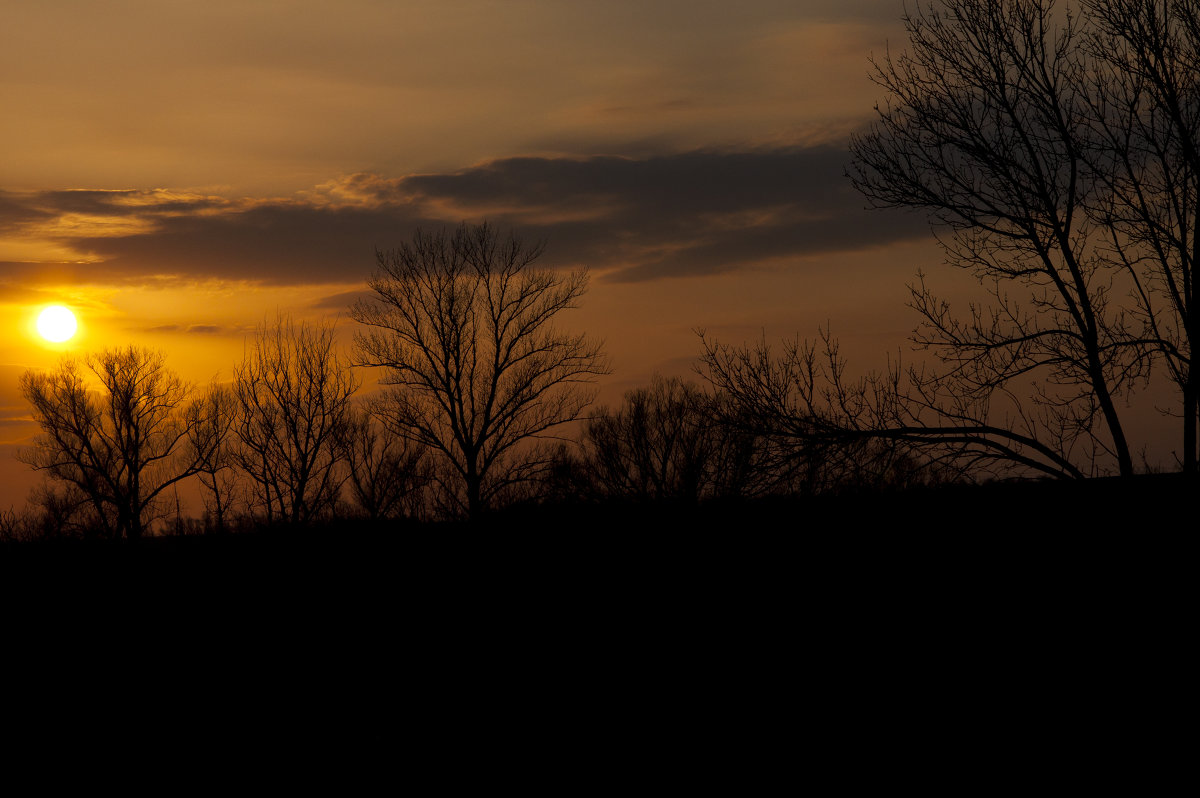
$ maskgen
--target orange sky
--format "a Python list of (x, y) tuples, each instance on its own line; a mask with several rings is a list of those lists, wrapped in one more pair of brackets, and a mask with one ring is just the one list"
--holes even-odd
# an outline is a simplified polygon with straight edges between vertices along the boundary
[[(856, 366), (881, 368), (914, 324), (904, 285), (920, 267), (953, 285), (921, 217), (868, 211), (843, 176), (847, 134), (870, 121), (880, 91), (868, 80), (868, 56), (903, 43), (900, 0), (745, 0), (741, 2), (594, 0), (438, 0), (162, 3), (140, 2), (21, 4), (6, 8), (0, 60), (0, 276), (0, 508), (21, 502), (33, 478), (12, 454), (33, 432), (15, 380), (27, 368), (50, 368), (60, 356), (131, 342), (164, 349), (172, 366), (198, 384), (229, 376), (248, 331), (277, 309), (308, 318), (341, 314), (371, 271), (374, 250), (407, 239), (415, 227), (486, 219), (548, 244), (543, 264), (590, 267), (592, 290), (564, 322), (606, 339), (615, 368), (601, 395), (609, 403), (656, 372), (688, 373), (698, 352), (697, 326), (726, 340), (811, 334), (830, 321)], [(81, 331), (68, 345), (48, 345), (32, 334), (32, 319), (49, 301), (69, 304), (80, 319)]]

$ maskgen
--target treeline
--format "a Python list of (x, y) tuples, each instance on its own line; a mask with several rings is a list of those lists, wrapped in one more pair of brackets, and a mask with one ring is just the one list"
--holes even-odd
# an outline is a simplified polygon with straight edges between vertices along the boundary
[[(136, 538), (155, 534), (221, 534), (285, 527), (294, 529), (364, 521), (367, 526), (472, 518), (464, 479), (450, 456), (415, 439), (395, 423), (395, 397), (384, 393), (361, 397), (351, 361), (336, 350), (332, 324), (298, 322), (282, 316), (258, 330), (231, 383), (198, 390), (185, 384), (167, 365), (162, 353), (136, 347), (108, 350), (79, 359), (66, 359), (51, 373), (27, 372), (20, 382), (42, 434), (18, 456), (46, 476), (23, 510), (0, 514), (0, 540)], [(752, 432), (725, 395), (695, 382), (656, 376), (650, 385), (630, 391), (618, 407), (598, 407), (575, 425), (575, 439), (524, 439), (518, 451), (520, 475), (498, 469), (487, 477), (486, 502), (472, 517), (519, 505), (574, 506), (580, 513), (598, 505), (700, 506), (703, 502), (779, 496), (812, 496), (854, 490), (912, 486), (945, 479), (949, 473), (896, 445), (865, 442), (843, 446), (799, 446), (792, 440)], [(182, 507), (178, 491), (188, 482), (198, 483), (204, 509), (196, 516)]]
[[(912, 459), (896, 444), (865, 441), (803, 445), (754, 427), (723, 393), (677, 379), (660, 379), (627, 395), (621, 407), (592, 409), (595, 379), (610, 370), (598, 342), (554, 328), (553, 319), (584, 293), (587, 275), (532, 268), (542, 249), (483, 225), (416, 235), (396, 250), (378, 253), (378, 269), (369, 282), (374, 298), (350, 309), (358, 327), (351, 356), (338, 352), (333, 325), (279, 317), (257, 329), (230, 383), (196, 391), (168, 367), (163, 353), (131, 346), (63, 360), (54, 372), (27, 371), (19, 383), (41, 433), (18, 456), (46, 477), (23, 512), (8, 511), (0, 522), (0, 534), (9, 539), (69, 537), (137, 539), (152, 533), (220, 533), (251, 528), (300, 527), (356, 519), (371, 523), (477, 518), (519, 503), (684, 502), (772, 495), (810, 495), (850, 486), (932, 479), (935, 470)], [(189, 518), (179, 497), (181, 486), (198, 483), (203, 515)], [(362, 396), (355, 366), (379, 369), (383, 388)]]

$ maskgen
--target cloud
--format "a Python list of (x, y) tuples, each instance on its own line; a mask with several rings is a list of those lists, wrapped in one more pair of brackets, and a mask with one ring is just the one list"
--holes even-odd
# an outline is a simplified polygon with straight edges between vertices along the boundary
[(345, 311), (352, 306), (359, 300), (373, 300), (377, 295), (371, 291), (363, 290), (359, 291), (340, 292), (323, 298), (311, 305), (311, 309)]
[(209, 335), (221, 333), (223, 329), (221, 326), (208, 324), (191, 324), (186, 326), (178, 324), (165, 324), (151, 327), (145, 328), (143, 332), (160, 334), (165, 333), (181, 333), (192, 335)]
[(586, 265), (610, 280), (639, 281), (727, 272), (820, 252), (856, 250), (927, 234), (923, 221), (905, 213), (869, 212), (843, 175), (846, 152), (833, 146), (708, 150), (642, 157), (514, 157), (486, 162), (454, 172), (388, 178), (375, 174), (356, 174), (328, 182), (290, 198), (229, 200), (205, 195), (163, 191), (75, 191), (0, 195), (0, 229), (13, 230), (7, 235), (78, 253), (74, 262), (3, 264), (4, 272), (29, 278), (50, 268), (89, 281), (140, 281), (160, 277), (245, 279), (270, 284), (346, 283), (366, 278), (374, 267), (374, 252), (409, 239), (414, 230), (486, 219), (548, 245), (544, 265)]
[(52, 217), (52, 213), (30, 206), (19, 197), (0, 191), (0, 234), (10, 233), (19, 230), (33, 222), (40, 221)]

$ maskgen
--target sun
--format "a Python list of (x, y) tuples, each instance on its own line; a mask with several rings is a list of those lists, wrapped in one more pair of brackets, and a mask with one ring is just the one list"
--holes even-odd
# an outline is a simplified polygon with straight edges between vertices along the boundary
[(59, 305), (52, 305), (43, 310), (37, 319), (37, 331), (48, 341), (58, 343), (66, 341), (74, 335), (77, 329), (77, 322), (73, 313), (66, 307)]

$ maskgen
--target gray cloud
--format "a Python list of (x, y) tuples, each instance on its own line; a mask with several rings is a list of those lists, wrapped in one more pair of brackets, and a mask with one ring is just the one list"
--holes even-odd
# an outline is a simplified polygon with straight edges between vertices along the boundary
[(167, 192), (75, 191), (0, 196), (0, 227), (40, 234), (88, 256), (89, 263), (3, 264), (4, 274), (30, 277), (53, 271), (80, 280), (140, 280), (159, 275), (236, 278), (276, 284), (333, 283), (365, 279), (374, 266), (374, 251), (407, 240), (415, 229), (486, 219), (548, 244), (545, 265), (587, 265), (610, 280), (637, 281), (727, 272), (782, 258), (871, 247), (927, 234), (924, 220), (904, 213), (868, 211), (843, 175), (846, 153), (838, 147), (704, 150), (648, 157), (507, 158), (450, 173), (388, 178), (370, 174), (348, 176), (291, 199), (233, 201)]
[(0, 233), (8, 233), (19, 230), (24, 226), (32, 222), (49, 218), (53, 214), (28, 206), (20, 196), (0, 191)]

